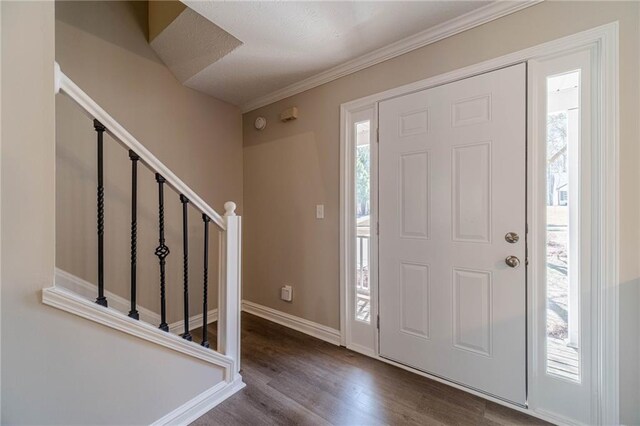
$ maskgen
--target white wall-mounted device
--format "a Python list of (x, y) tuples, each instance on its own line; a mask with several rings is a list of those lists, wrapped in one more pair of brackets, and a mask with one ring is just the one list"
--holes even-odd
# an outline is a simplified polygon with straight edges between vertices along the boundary
[(261, 130), (262, 130), (266, 127), (267, 123), (266, 118), (265, 118), (261, 116), (259, 117), (257, 117), (254, 123), (255, 128), (260, 131)]
[(294, 120), (298, 118), (298, 111), (297, 107), (292, 107), (280, 113), (280, 120), (283, 122)]
[(291, 302), (292, 300), (292, 286), (288, 285), (284, 285), (286, 286), (281, 287), (281, 299), (284, 301)]

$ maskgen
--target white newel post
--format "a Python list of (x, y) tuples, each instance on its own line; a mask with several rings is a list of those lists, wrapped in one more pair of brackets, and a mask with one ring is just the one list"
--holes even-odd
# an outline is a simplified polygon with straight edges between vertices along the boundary
[(240, 325), (241, 303), (241, 217), (235, 214), (236, 203), (228, 202), (224, 204), (226, 230), (220, 233), (220, 262), (218, 336), (218, 351), (232, 358), (235, 364), (234, 375), (240, 371)]

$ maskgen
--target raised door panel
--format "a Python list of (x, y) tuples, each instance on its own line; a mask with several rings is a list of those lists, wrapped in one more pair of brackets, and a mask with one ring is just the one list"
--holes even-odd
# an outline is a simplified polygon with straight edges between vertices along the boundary
[(481, 96), (459, 100), (452, 104), (452, 125), (455, 127), (477, 124), (491, 120), (491, 95), (483, 95)]
[(399, 136), (403, 137), (422, 134), (428, 132), (429, 120), (428, 108), (422, 108), (420, 109), (400, 114), (399, 119)]
[(491, 273), (487, 271), (472, 270), (453, 268), (453, 306), (454, 344), (456, 348), (487, 356), (491, 355), (492, 317), (491, 313), (492, 301), (492, 290)]
[(475, 144), (462, 146), (456, 146), (452, 148), (452, 204), (453, 241), (478, 242), (486, 243), (490, 242), (491, 230), (491, 142), (483, 142)]
[(400, 156), (400, 175), (401, 175), (399, 192), (401, 196), (400, 202), (401, 220), (400, 231), (401, 237), (408, 238), (429, 238), (429, 224), (430, 220), (429, 203), (429, 155), (427, 151), (404, 154)]
[(401, 263), (400, 268), (400, 299), (401, 303), (400, 308), (400, 330), (405, 333), (421, 338), (428, 339), (430, 334), (429, 332), (430, 296), (429, 269), (427, 265), (410, 263)]

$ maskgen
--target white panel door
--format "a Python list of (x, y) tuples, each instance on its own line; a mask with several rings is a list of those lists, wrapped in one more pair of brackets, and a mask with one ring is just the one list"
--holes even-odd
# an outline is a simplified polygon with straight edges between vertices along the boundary
[[(382, 356), (520, 405), (526, 404), (525, 241), (525, 137), (526, 133), (525, 64), (514, 66), (382, 102), (379, 106), (379, 272), (380, 352)], [(516, 257), (521, 265), (513, 267), (505, 262), (508, 256)], [(516, 233), (519, 241), (507, 242), (507, 233)]]

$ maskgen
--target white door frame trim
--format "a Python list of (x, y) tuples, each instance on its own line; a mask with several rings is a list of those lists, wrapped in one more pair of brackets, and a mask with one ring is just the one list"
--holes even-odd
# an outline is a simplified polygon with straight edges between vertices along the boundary
[[(349, 282), (351, 275), (349, 271), (355, 271), (356, 266), (355, 245), (354, 241), (356, 234), (355, 222), (352, 217), (355, 210), (355, 195), (354, 186), (349, 184), (355, 180), (355, 171), (354, 166), (356, 141), (351, 130), (354, 124), (358, 122), (356, 117), (370, 111), (371, 176), (377, 176), (377, 135), (376, 130), (378, 126), (377, 119), (378, 114), (377, 103), (368, 104), (363, 107), (346, 110), (341, 108), (341, 124), (342, 132), (345, 136), (341, 144), (341, 191), (340, 206), (341, 212), (340, 231), (341, 235), (340, 256), (341, 285), (340, 312), (340, 344), (360, 353), (370, 356), (377, 356), (377, 350), (363, 346), (354, 342), (351, 324), (347, 319), (351, 316), (353, 304), (352, 296), (348, 289), (352, 287)], [(369, 266), (371, 271), (377, 271), (377, 233), (374, 227), (377, 222), (377, 179), (371, 179), (370, 190), (371, 195), (370, 238)], [(370, 308), (371, 312), (370, 321), (371, 327), (376, 327), (377, 299), (377, 278), (376, 274), (370, 274), (369, 280), (370, 290)], [(374, 337), (373, 346), (377, 348), (377, 332), (371, 330)], [(347, 281), (342, 281), (343, 276)]]
[[(346, 345), (346, 297), (351, 278), (351, 265), (345, 262), (349, 247), (347, 239), (351, 232), (352, 223), (348, 215), (347, 203), (352, 193), (347, 153), (349, 148), (349, 113), (373, 106), (383, 100), (426, 89), (529, 60), (545, 58), (581, 49), (592, 48), (595, 53), (594, 63), (599, 92), (594, 100), (596, 113), (594, 120), (600, 123), (599, 132), (594, 134), (593, 143), (601, 157), (598, 169), (599, 178), (593, 193), (600, 194), (600, 208), (594, 220), (594, 235), (599, 236), (593, 245), (594, 261), (601, 267), (593, 278), (597, 301), (595, 343), (598, 356), (594, 360), (596, 367), (594, 399), (596, 420), (602, 424), (619, 424), (619, 337), (618, 333), (619, 275), (618, 245), (619, 237), (619, 114), (618, 110), (619, 84), (618, 60), (619, 26), (617, 21), (611, 23), (443, 74), (388, 90), (342, 104), (340, 108), (341, 195), (340, 212), (340, 270), (341, 344)], [(532, 341), (531, 318), (529, 318), (528, 342)], [(528, 359), (531, 367), (531, 348), (528, 348)], [(535, 407), (530, 407), (529, 413), (535, 415)], [(375, 358), (385, 361), (378, 356), (377, 344)]]

